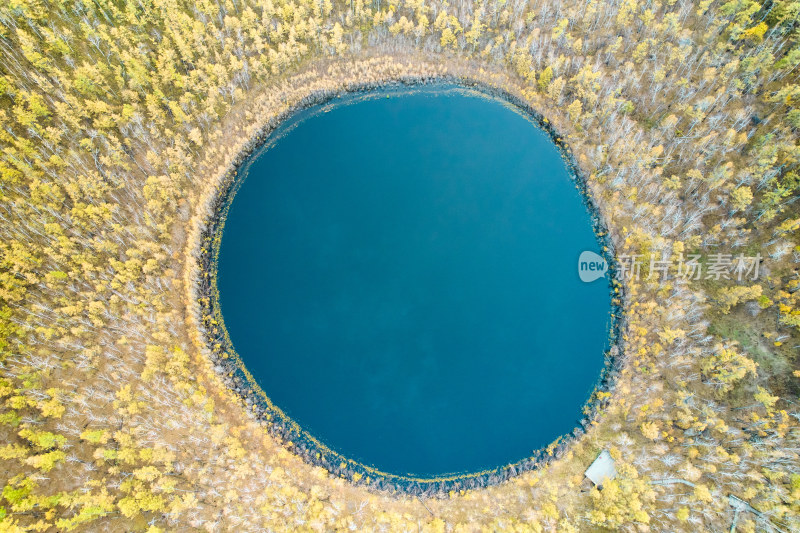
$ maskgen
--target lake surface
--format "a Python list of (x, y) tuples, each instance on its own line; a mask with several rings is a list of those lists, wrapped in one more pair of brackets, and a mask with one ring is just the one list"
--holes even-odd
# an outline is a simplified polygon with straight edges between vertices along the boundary
[(549, 135), (505, 104), (467, 91), (424, 89), (363, 100), (304, 112), (294, 128), (251, 159), (229, 211), (220, 248), (218, 270), (219, 306), (235, 350), (271, 400), (318, 440), (347, 457), (390, 473), (433, 476), (456, 472), (474, 472), (519, 461), (574, 428), (603, 367), (611, 308), (608, 282), (581, 283), (576, 262), (582, 250), (600, 251), (587, 209)]

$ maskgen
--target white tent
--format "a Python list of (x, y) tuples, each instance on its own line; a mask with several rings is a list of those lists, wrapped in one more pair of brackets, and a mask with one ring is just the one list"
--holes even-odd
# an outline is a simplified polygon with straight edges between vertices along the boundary
[(611, 480), (615, 478), (616, 474), (615, 462), (607, 450), (603, 450), (585, 472), (585, 476), (591, 480), (596, 486), (601, 486), (607, 480)]

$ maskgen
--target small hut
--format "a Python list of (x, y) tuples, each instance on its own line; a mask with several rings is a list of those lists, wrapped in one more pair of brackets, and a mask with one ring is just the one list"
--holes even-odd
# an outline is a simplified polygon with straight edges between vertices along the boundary
[(602, 488), (603, 483), (607, 480), (613, 480), (616, 475), (615, 463), (608, 450), (603, 450), (585, 472), (585, 476), (598, 488)]

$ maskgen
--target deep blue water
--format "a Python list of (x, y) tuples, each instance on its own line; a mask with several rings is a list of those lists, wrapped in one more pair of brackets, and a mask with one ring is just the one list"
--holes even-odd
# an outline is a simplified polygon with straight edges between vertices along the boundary
[(582, 284), (577, 275), (577, 258), (582, 250), (600, 251), (586, 207), (548, 135), (517, 113), (495, 101), (465, 93), (425, 90), (342, 105), (308, 119), (253, 159), (230, 208), (220, 248), (218, 278), (221, 312), (236, 351), (272, 401), (315, 437), (346, 456), (391, 473), (425, 475), (477, 471), (519, 461), (574, 427), (603, 367), (610, 310), (609, 285), (603, 280)]

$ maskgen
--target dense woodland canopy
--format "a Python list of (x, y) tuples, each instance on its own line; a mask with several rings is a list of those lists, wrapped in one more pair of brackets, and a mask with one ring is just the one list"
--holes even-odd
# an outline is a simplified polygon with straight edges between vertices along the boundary
[[(798, 208), (800, 105), (800, 2), (793, 0), (587, 0), (457, 0), (235, 0), (3, 0), (0, 4), (0, 277), (0, 531), (331, 530), (486, 531), (721, 531), (800, 531), (800, 212)], [(241, 151), (267, 126), (314, 95), (334, 93), (355, 85), (444, 76), (460, 77), (509, 91), (546, 116), (569, 145), (611, 233), (618, 254), (640, 255), (645, 273), (639, 280), (621, 280), (625, 324), (618, 357), (624, 366), (613, 390), (596, 393), (603, 412), (588, 431), (566, 448), (550, 449), (557, 461), (490, 488), (459, 490), (435, 499), (383, 492), (375, 479), (352, 484), (302, 461), (258, 424), (215, 374), (201, 330), (215, 329), (195, 299), (202, 228), (218, 187)], [(717, 253), (763, 257), (759, 279), (688, 279), (649, 271), (649, 261)], [(602, 490), (580, 491), (583, 471), (603, 447), (617, 460), (619, 476)]]

